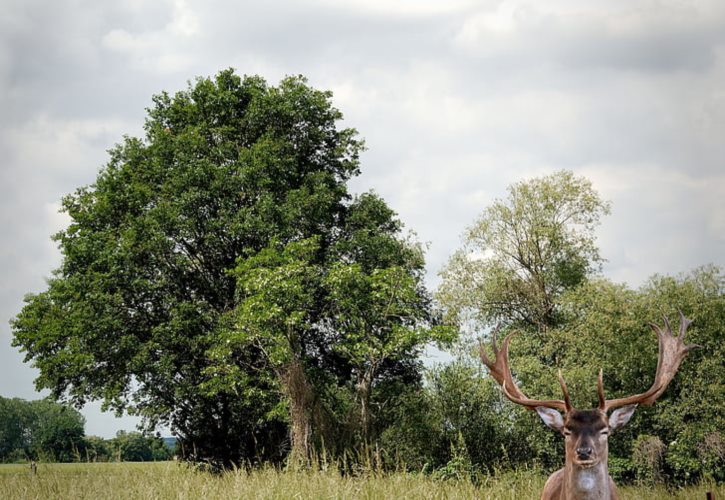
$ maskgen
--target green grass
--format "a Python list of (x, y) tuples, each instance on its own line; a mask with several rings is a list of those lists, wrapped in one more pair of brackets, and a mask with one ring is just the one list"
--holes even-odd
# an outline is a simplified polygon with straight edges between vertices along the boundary
[[(546, 477), (530, 472), (507, 474), (488, 480), (477, 487), (466, 481), (436, 481), (424, 476), (411, 474), (369, 475), (358, 477), (342, 477), (336, 472), (283, 472), (270, 468), (250, 472), (236, 471), (217, 476), (194, 471), (173, 462), (155, 463), (38, 464), (37, 475), (31, 475), (28, 465), (0, 465), (0, 499), (7, 499), (211, 499), (385, 499), (390, 498), (415, 499), (538, 499)], [(725, 498), (725, 487), (712, 484), (704, 484), (699, 486), (673, 490), (663, 488), (627, 487), (619, 488), (622, 499), (640, 499), (644, 498), (705, 499), (705, 491), (713, 491), (716, 498)]]

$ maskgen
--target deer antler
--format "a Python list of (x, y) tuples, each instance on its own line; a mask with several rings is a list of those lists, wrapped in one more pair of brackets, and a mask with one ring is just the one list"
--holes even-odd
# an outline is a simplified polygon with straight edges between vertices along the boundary
[(487, 367), (491, 375), (502, 388), (504, 395), (510, 400), (531, 410), (537, 407), (544, 407), (562, 410), (567, 412), (572, 409), (566, 385), (560, 371), (559, 374), (559, 380), (565, 399), (563, 400), (534, 400), (527, 397), (518, 387), (514, 381), (509, 367), (508, 354), (509, 345), (512, 338), (517, 332), (512, 332), (504, 338), (500, 350), (497, 346), (496, 338), (501, 326), (497, 326), (493, 332), (493, 341), (494, 361), (492, 362), (486, 353), (482, 342), (479, 347), (480, 358)]
[(652, 405), (665, 390), (677, 371), (682, 361), (691, 349), (702, 347), (696, 344), (684, 345), (685, 332), (691, 323), (680, 310), (680, 321), (679, 336), (675, 337), (671, 329), (668, 318), (664, 315), (664, 329), (654, 324), (649, 324), (658, 336), (659, 352), (658, 362), (654, 381), (651, 387), (646, 392), (628, 397), (610, 400), (605, 400), (601, 369), (598, 382), (599, 409), (605, 412), (618, 407), (633, 404)]

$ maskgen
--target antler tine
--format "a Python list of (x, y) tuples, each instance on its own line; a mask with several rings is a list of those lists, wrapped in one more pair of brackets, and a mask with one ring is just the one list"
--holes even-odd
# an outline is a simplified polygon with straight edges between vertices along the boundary
[[(490, 369), (493, 364), (488, 357), (485, 351), (483, 341), (479, 338), (479, 354), (481, 358), (483, 363)], [(493, 328), (492, 334), (492, 345), (495, 358), (499, 351), (497, 345), (497, 335), (501, 327), (500, 323)]]
[[(652, 405), (666, 389), (676, 373), (682, 361), (690, 350), (701, 347), (695, 344), (685, 345), (684, 341), (686, 329), (692, 323), (680, 311), (680, 336), (675, 336), (672, 332), (668, 319), (664, 316), (664, 330), (655, 324), (649, 324), (658, 336), (658, 360), (655, 378), (652, 385), (646, 392), (628, 397), (611, 400), (604, 400), (603, 411), (631, 404)], [(602, 407), (600, 398), (600, 410)]]
[(671, 332), (671, 327), (668, 318), (664, 313), (663, 315), (663, 319), (666, 330), (666, 331)]
[(564, 400), (566, 412), (569, 412), (573, 408), (571, 404), (570, 397), (567, 386), (562, 374), (561, 369), (558, 369), (558, 379), (564, 396)]
[(598, 405), (599, 410), (606, 411), (606, 401), (604, 389), (603, 384), (603, 370), (600, 368), (598, 375), (597, 386), (599, 404)]
[[(481, 360), (488, 369), (492, 377), (496, 380), (498, 384), (504, 386), (507, 382), (507, 378), (511, 378), (510, 370), (508, 366), (508, 348), (511, 338), (518, 332), (513, 332), (506, 336), (503, 341), (502, 346), (498, 347), (495, 339), (500, 328), (498, 325), (493, 332), (494, 339), (493, 344), (494, 357), (493, 362), (486, 354), (483, 342), (479, 340), (479, 352)], [(518, 396), (520, 391), (516, 388), (513, 393)]]
[[(513, 331), (504, 338), (500, 348), (494, 343), (494, 359), (493, 361), (487, 356), (482, 341), (479, 350), (481, 360), (488, 369), (491, 375), (502, 388), (504, 395), (513, 402), (532, 410), (540, 406), (568, 411), (568, 407), (564, 400), (533, 400), (528, 398), (518, 387), (514, 381), (509, 367), (508, 356), (509, 345), (513, 337), (517, 332)], [(494, 330), (494, 339), (500, 328), (497, 326)]]
[(678, 311), (680, 318), (680, 328), (679, 333), (683, 340), (687, 329), (692, 322), (691, 320), (687, 319), (684, 315), (681, 310), (678, 310)]

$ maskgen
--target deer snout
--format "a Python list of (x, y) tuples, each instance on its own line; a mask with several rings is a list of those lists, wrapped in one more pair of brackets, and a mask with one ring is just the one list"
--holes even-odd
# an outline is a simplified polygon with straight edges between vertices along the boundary
[(589, 445), (582, 445), (584, 446), (577, 447), (576, 450), (577, 458), (580, 460), (586, 460), (590, 459), (593, 452), (593, 448)]

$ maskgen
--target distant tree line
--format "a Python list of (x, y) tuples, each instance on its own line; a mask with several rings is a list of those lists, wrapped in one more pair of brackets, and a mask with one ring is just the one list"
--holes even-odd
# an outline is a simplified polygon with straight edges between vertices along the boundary
[(0, 398), (0, 462), (18, 462), (31, 460), (48, 462), (111, 461), (155, 461), (170, 460), (174, 449), (167, 445), (160, 437), (146, 436), (138, 432), (119, 431), (114, 439), (106, 439), (95, 436), (86, 436), (84, 429), (85, 421), (82, 415), (72, 407), (46, 399), (31, 401), (15, 398)]
[(104, 439), (97, 436), (88, 436), (85, 440), (85, 455), (81, 460), (91, 462), (115, 462), (124, 461), (141, 462), (170, 460), (173, 456), (175, 449), (175, 443), (170, 444), (161, 437), (145, 435), (139, 432), (118, 431), (115, 437), (110, 439)]
[[(689, 358), (657, 407), (640, 412), (621, 440), (613, 439), (612, 468), (625, 477), (666, 477), (676, 480), (723, 476), (723, 330), (723, 270), (708, 266), (683, 277), (655, 277), (638, 291), (600, 277), (601, 262), (593, 231), (610, 209), (586, 180), (566, 171), (512, 185), (506, 198), (493, 202), (467, 232), (463, 247), (450, 258), (435, 296), (425, 288), (424, 246), (406, 232), (394, 211), (374, 191), (352, 196), (347, 183), (359, 173), (359, 155), (365, 147), (354, 129), (338, 127), (343, 115), (331, 105), (331, 93), (312, 89), (302, 77), (285, 78), (276, 88), (261, 79), (224, 70), (213, 78), (199, 78), (181, 92), (154, 96), (145, 125), (145, 139), (127, 137), (112, 150), (95, 183), (63, 198), (70, 225), (55, 236), (64, 258), (42, 293), (26, 296), (26, 305), (13, 322), (14, 342), (40, 372), (36, 385), (51, 390), (53, 397), (77, 405), (100, 399), (111, 409), (143, 417), (147, 431), (166, 424), (178, 439), (180, 458), (218, 468), (266, 463), (305, 465), (323, 455), (357, 471), (363, 464), (433, 471), (445, 478), (525, 465), (551, 468), (561, 461), (561, 443), (531, 415), (506, 402), (475, 358), (476, 340), (496, 325), (523, 332), (513, 344), (515, 377), (537, 396), (555, 396), (557, 368), (562, 368), (577, 398), (594, 394), (596, 370), (603, 365), (607, 390), (613, 395), (643, 388), (654, 371), (656, 346), (645, 325), (679, 309), (694, 319), (691, 340), (706, 347)], [(451, 350), (455, 361), (425, 370), (420, 355), (430, 344)]]

